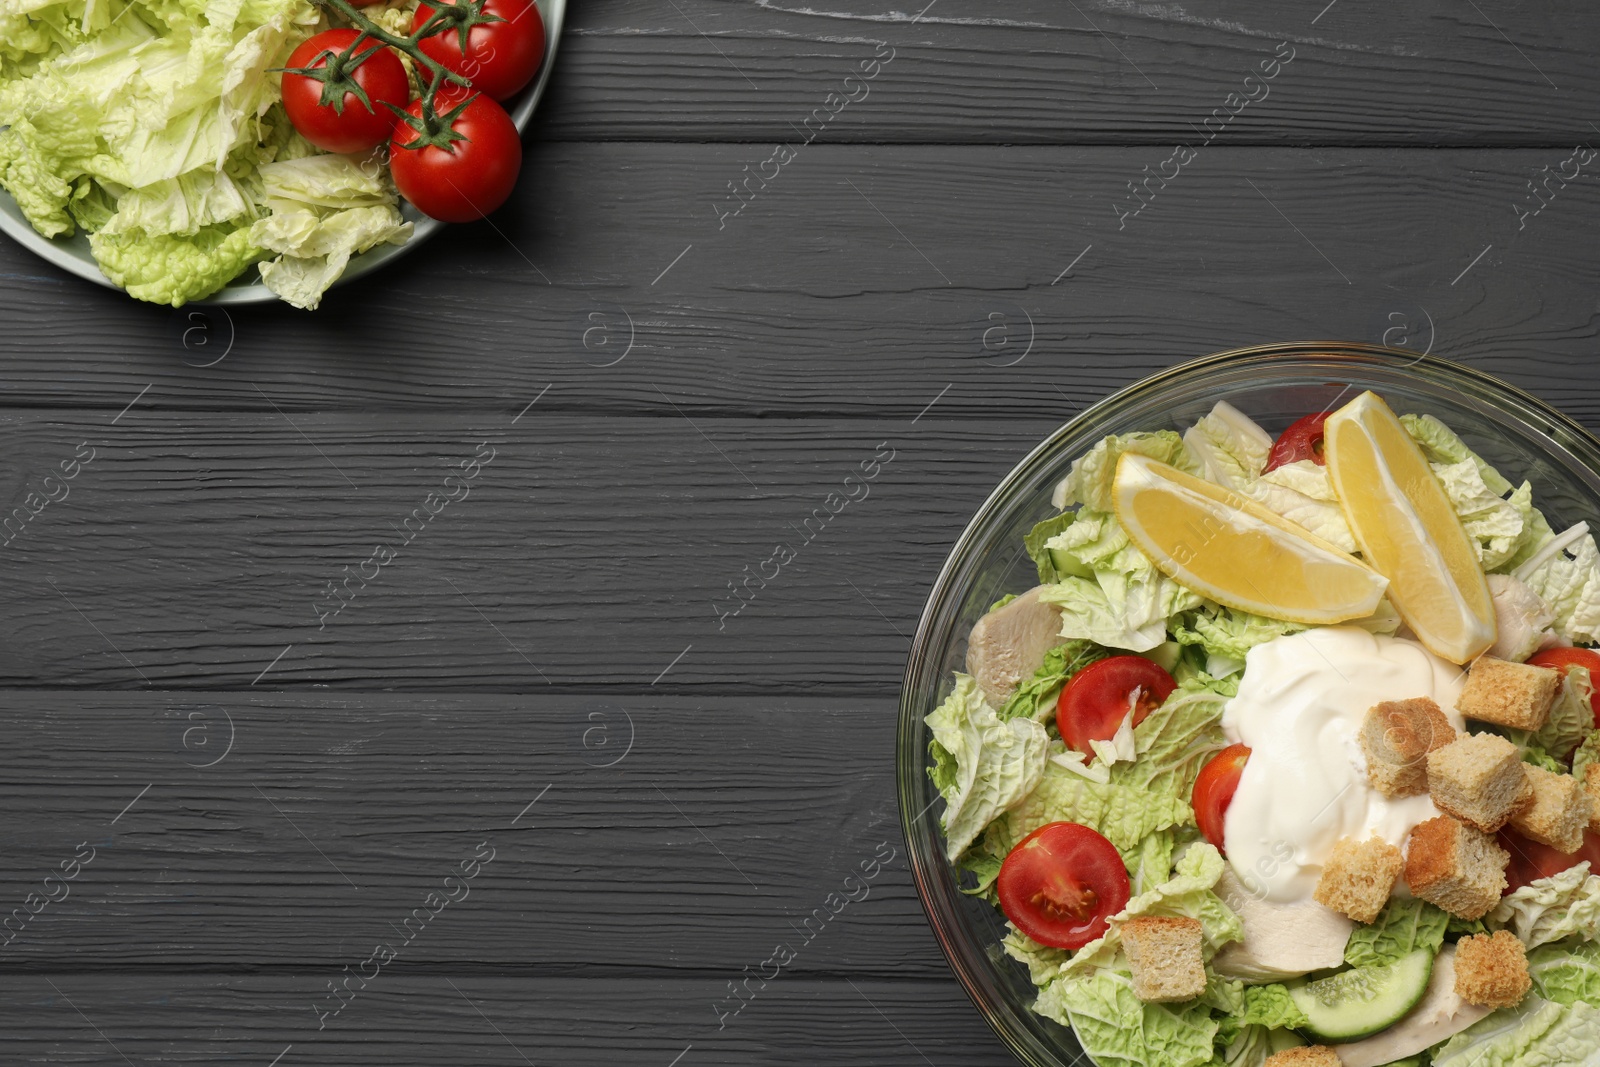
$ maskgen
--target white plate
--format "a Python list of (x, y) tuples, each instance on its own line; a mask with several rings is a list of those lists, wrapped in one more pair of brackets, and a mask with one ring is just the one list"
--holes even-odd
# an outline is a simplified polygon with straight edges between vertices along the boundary
[[(49, 239), (38, 233), (23, 215), (12, 195), (0, 188), (0, 231), (42, 258), (71, 273), (110, 288), (118, 288), (101, 271), (91, 252), (88, 239), (81, 231), (72, 237)], [(545, 24), (547, 38), (546, 55), (536, 80), (510, 103), (508, 109), (519, 131), (525, 131), (550, 79), (561, 33), (566, 4), (565, 0), (535, 0)], [(390, 260), (406, 254), (444, 226), (401, 201), (402, 216), (415, 223), (415, 233), (405, 245), (383, 245), (352, 258), (337, 285), (369, 273)], [(217, 292), (193, 304), (249, 304), (278, 301), (278, 297), (262, 284), (255, 266), (250, 268)]]

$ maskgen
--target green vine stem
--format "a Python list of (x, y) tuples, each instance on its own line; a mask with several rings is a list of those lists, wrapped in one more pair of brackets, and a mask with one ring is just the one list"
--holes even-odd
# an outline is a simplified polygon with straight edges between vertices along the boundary
[(427, 20), (408, 35), (396, 35), (377, 25), (348, 0), (316, 0), (324, 8), (339, 15), (359, 32), (355, 40), (341, 54), (328, 54), (323, 67), (284, 68), (284, 72), (300, 74), (323, 82), (322, 103), (342, 111), (345, 93), (353, 94), (371, 111), (371, 100), (349, 74), (380, 49), (370, 48), (363, 51), (361, 46), (371, 40), (407, 55), (417, 67), (428, 71), (425, 77), (418, 71), (422, 87), (420, 119), (404, 109), (385, 103), (420, 135), (405, 146), (413, 150), (432, 145), (448, 150), (451, 142), (463, 138), (452, 129), (452, 122), (470, 102), (470, 96), (442, 115), (435, 105), (437, 95), (447, 82), (470, 90), (470, 79), (447, 68), (420, 49), (421, 40), (451, 29), (459, 31), (463, 54), (472, 27), (503, 20), (482, 10), (484, 0), (427, 0), (434, 10)]

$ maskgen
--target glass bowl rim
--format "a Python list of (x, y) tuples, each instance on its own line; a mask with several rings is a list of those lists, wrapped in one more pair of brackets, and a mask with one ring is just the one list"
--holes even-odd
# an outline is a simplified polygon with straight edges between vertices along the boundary
[(932, 890), (939, 860), (917, 851), (915, 830), (933, 804), (914, 812), (914, 785), (925, 772), (927, 757), (917, 737), (922, 708), (913, 706), (913, 691), (931, 656), (944, 652), (933, 647), (933, 619), (941, 604), (960, 591), (952, 588), (962, 562), (979, 547), (979, 532), (1010, 497), (1013, 486), (1027, 480), (1037, 467), (1051, 460), (1061, 443), (1169, 386), (1200, 374), (1287, 359), (1373, 366), (1392, 372), (1418, 368), (1418, 375), (1456, 388), (1465, 400), (1531, 426), (1550, 437), (1561, 437), (1560, 444), (1590, 475), (1600, 493), (1600, 436), (1529, 392), (1484, 371), (1439, 356), (1369, 343), (1342, 341), (1285, 341), (1227, 349), (1181, 362), (1112, 391), (1064, 423), (1031, 449), (1000, 481), (974, 513), (948, 553), (928, 593), (902, 676), (896, 728), (896, 790), (901, 829), (919, 902), (946, 961), (973, 1005), (1014, 1057), (1031, 1067), (1055, 1067), (1037, 1058), (988, 1001), (985, 990), (957, 950), (959, 939), (938, 916)]

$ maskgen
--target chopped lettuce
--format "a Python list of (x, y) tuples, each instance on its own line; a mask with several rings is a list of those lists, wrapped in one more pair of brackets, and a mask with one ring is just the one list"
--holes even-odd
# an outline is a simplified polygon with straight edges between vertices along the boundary
[(403, 244), (414, 228), (400, 216), (397, 195), (377, 164), (364, 166), (348, 156), (320, 155), (265, 164), (259, 169), (271, 215), (254, 223), (252, 235), (262, 246), (281, 255), (261, 268), (263, 282), (283, 299), (300, 308), (315, 309), (325, 291), (341, 276), (351, 256), (384, 243)]
[(1347, 552), (1355, 552), (1357, 547), (1325, 467), (1307, 459), (1285, 464), (1263, 475), (1244, 489), (1245, 494), (1269, 509)]
[(1600, 877), (1589, 873), (1589, 863), (1584, 861), (1562, 872), (1541, 878), (1506, 895), (1488, 917), (1491, 921), (1508, 927), (1530, 948), (1577, 935), (1590, 939), (1600, 938)]
[(1047, 542), (1058, 534), (1063, 532), (1077, 520), (1078, 513), (1074, 511), (1055, 515), (1036, 524), (1024, 538), (1025, 549), (1036, 564), (1040, 583), (1058, 583), (1068, 577), (1088, 577), (1091, 572), (1067, 553), (1055, 554), (1048, 549)]
[(1049, 761), (1034, 791), (990, 825), (979, 843), (986, 854), (1003, 858), (1023, 836), (1050, 821), (1073, 821), (1089, 826), (1108, 838), (1128, 863), (1147, 834), (1178, 826), (1192, 825), (1194, 816), (1188, 800), (1196, 776), (1206, 760), (1225, 745), (1219, 722), (1225, 700), (1210, 691), (1178, 690), (1134, 729), (1137, 759), (1111, 766), (1107, 783), (1098, 783)]
[(1218, 402), (1209, 414), (1199, 420), (1182, 435), (1183, 443), (1202, 468), (1201, 476), (1217, 484), (1242, 491), (1259, 477), (1267, 463), (1273, 439), (1251, 419), (1226, 402)]
[(1451, 916), (1439, 908), (1416, 898), (1407, 899), (1393, 898), (1372, 924), (1357, 925), (1346, 944), (1345, 960), (1354, 966), (1383, 965), (1395, 962), (1416, 949), (1425, 947), (1436, 953), (1443, 943)]
[(1600, 942), (1575, 938), (1541, 946), (1530, 951), (1527, 956), (1528, 969), (1537, 996), (1562, 1004), (1570, 1004), (1581, 1000), (1600, 1008)]
[(177, 306), (215, 292), (261, 256), (261, 250), (251, 241), (249, 228), (233, 229), (226, 226), (205, 227), (193, 235), (90, 234), (90, 245), (105, 275), (138, 299)]
[[(1023, 716), (1002, 723), (970, 676), (958, 673), (952, 693), (926, 720), (936, 742), (954, 761), (954, 772), (939, 788), (947, 804), (944, 819), (948, 857), (954, 862), (991, 821), (1034, 789), (1047, 765), (1048, 734), (1041, 724)], [(949, 775), (947, 763), (942, 773)]]
[(1197, 610), (1179, 617), (1172, 625), (1173, 636), (1182, 644), (1200, 646), (1208, 655), (1225, 657), (1242, 662), (1251, 647), (1269, 640), (1306, 629), (1305, 625), (1265, 617), (1213, 604), (1208, 604)]
[(1074, 640), (1048, 650), (1041, 665), (1030, 679), (1020, 684), (998, 713), (1002, 721), (1023, 715), (1041, 721), (1052, 716), (1061, 688), (1074, 674), (1093, 663), (1111, 654), (1088, 641)]
[(1593, 690), (1588, 669), (1580, 666), (1573, 666), (1566, 671), (1545, 723), (1538, 731), (1505, 729), (1506, 736), (1522, 748), (1524, 760), (1538, 764), (1557, 773), (1566, 773), (1567, 767), (1563, 761), (1582, 745), (1594, 728), (1593, 708), (1590, 701)]
[(1050, 555), (1069, 558), (1091, 576), (1085, 577), (1065, 576), (1061, 582), (1043, 587), (1039, 600), (1059, 606), (1063, 620), (1061, 636), (1088, 640), (1104, 646), (1143, 653), (1167, 640), (1167, 622), (1174, 614), (1200, 606), (1202, 599), (1161, 572), (1129, 539), (1111, 512), (1080, 509), (1074, 522), (1045, 542)]
[(1031, 981), (1037, 986), (1041, 986), (1059, 976), (1062, 968), (1072, 957), (1071, 951), (1043, 945), (1033, 940), (1008, 921), (1008, 933), (1002, 940), (1002, 949), (1007, 955), (1021, 963), (1028, 969)]
[(1586, 767), (1593, 763), (1600, 762), (1600, 729), (1589, 731), (1578, 750), (1573, 754), (1571, 773), (1581, 781), (1585, 778)]
[(1432, 1052), (1432, 1067), (1569, 1067), (1593, 1063), (1600, 1044), (1600, 1009), (1581, 1000), (1565, 1005), (1529, 996), (1518, 1007), (1497, 1011), (1462, 1031)]
[(1212, 1062), (1218, 1025), (1210, 1006), (1198, 1000), (1176, 1005), (1144, 1003), (1134, 995), (1131, 977), (1126, 971), (1105, 969), (1086, 979), (1059, 978), (1042, 987), (1034, 1010), (1073, 1029), (1084, 1050), (1099, 1067), (1199, 1067)]
[(1074, 461), (1067, 476), (1057, 485), (1052, 498), (1053, 506), (1064, 511), (1076, 504), (1097, 512), (1110, 512), (1112, 508), (1112, 485), (1118, 460), (1125, 451), (1146, 456), (1192, 474), (1202, 475), (1202, 468), (1190, 454), (1176, 432), (1164, 430), (1107, 436), (1084, 456)]
[(1580, 523), (1553, 538), (1518, 567), (1515, 574), (1546, 602), (1556, 617), (1554, 628), (1558, 634), (1576, 643), (1593, 644), (1600, 642), (1600, 553), (1586, 523)]
[(1064, 978), (1082, 978), (1102, 969), (1126, 966), (1122, 953), (1121, 927), (1130, 919), (1144, 915), (1194, 918), (1202, 924), (1204, 954), (1208, 959), (1225, 944), (1243, 939), (1240, 917), (1212, 890), (1227, 866), (1219, 851), (1209, 843), (1199, 842), (1189, 846), (1177, 863), (1172, 877), (1158, 886), (1131, 898), (1123, 910), (1109, 920), (1109, 929), (1102, 937), (1080, 949), (1060, 970)]
[(1296, 1029), (1306, 1025), (1308, 1021), (1304, 1013), (1290, 997), (1287, 986), (1280, 983), (1244, 987), (1244, 1010), (1240, 1020), (1246, 1025), (1259, 1025), (1274, 1029), (1281, 1028)]

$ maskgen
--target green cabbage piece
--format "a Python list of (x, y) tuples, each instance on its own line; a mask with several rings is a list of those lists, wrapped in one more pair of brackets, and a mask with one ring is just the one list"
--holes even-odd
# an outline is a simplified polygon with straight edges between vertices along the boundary
[(926, 720), (935, 741), (954, 761), (953, 775), (949, 764), (935, 765), (943, 781), (936, 780), (946, 804), (944, 824), (948, 857), (953, 861), (960, 857), (991, 821), (1018, 802), (1036, 786), (1047, 764), (1048, 733), (1043, 725), (1023, 716), (1003, 722), (985, 701), (974, 679), (964, 674), (957, 674), (954, 690)]
[(1107, 837), (1133, 869), (1142, 840), (1150, 833), (1195, 823), (1189, 798), (1200, 767), (1226, 744), (1219, 723), (1225, 699), (1208, 690), (1179, 690), (1133, 729), (1137, 758), (1111, 765), (1107, 783), (1095, 782), (1072, 770), (1049, 761), (1037, 785), (1023, 800), (992, 822), (977, 845), (985, 854), (1002, 859), (1026, 834), (1051, 821), (1070, 821), (1087, 825)]
[(1259, 477), (1268, 460), (1273, 439), (1253, 421), (1226, 402), (1219, 402), (1209, 414), (1199, 420), (1182, 435), (1183, 444), (1202, 469), (1202, 476), (1220, 485), (1241, 491)]
[(98, 233), (90, 235), (90, 245), (105, 275), (138, 299), (177, 306), (215, 292), (261, 256), (261, 250), (251, 242), (248, 228), (207, 227), (190, 236), (172, 235), (121, 235)]
[(1053, 716), (1056, 701), (1064, 684), (1080, 670), (1111, 654), (1091, 642), (1076, 640), (1052, 648), (1046, 654), (1043, 662), (1031, 678), (1020, 684), (998, 713), (1002, 720), (1024, 716), (1042, 721)]
[(1095, 445), (1087, 454), (1074, 461), (1067, 476), (1056, 488), (1051, 502), (1062, 511), (1078, 503), (1095, 512), (1112, 512), (1112, 487), (1117, 463), (1123, 453), (1128, 452), (1146, 456), (1198, 476), (1204, 474), (1201, 466), (1188, 451), (1177, 432), (1163, 430), (1108, 436)]
[(1394, 963), (1418, 948), (1426, 948), (1436, 953), (1443, 944), (1450, 918), (1446, 912), (1417, 898), (1405, 899), (1392, 898), (1372, 924), (1357, 925), (1346, 945), (1345, 960), (1354, 966), (1383, 965)]
[(1580, 526), (1554, 538), (1519, 567), (1514, 573), (1546, 602), (1555, 616), (1554, 630), (1563, 636), (1579, 644), (1594, 644), (1600, 641), (1600, 554), (1593, 537)]
[(1207, 605), (1174, 621), (1172, 631), (1174, 638), (1184, 645), (1199, 645), (1209, 656), (1221, 656), (1242, 662), (1251, 647), (1276, 638), (1305, 630), (1305, 625), (1265, 617), (1217, 605)]
[(351, 257), (383, 243), (404, 244), (414, 229), (399, 213), (397, 195), (376, 162), (365, 166), (346, 156), (320, 155), (263, 164), (259, 169), (271, 215), (254, 223), (251, 237), (279, 257), (261, 265), (262, 282), (285, 301), (305, 309), (317, 308), (324, 293), (343, 273)]
[(1076, 561), (1091, 577), (1065, 577), (1060, 583), (1043, 586), (1038, 599), (1059, 606), (1063, 617), (1062, 637), (1088, 640), (1104, 646), (1139, 652), (1149, 651), (1167, 640), (1167, 621), (1176, 614), (1199, 606), (1203, 599), (1162, 573), (1128, 537), (1114, 516), (1108, 512), (1080, 509), (1074, 522), (1046, 542), (1048, 551), (1064, 553)]
[(1567, 765), (1564, 761), (1578, 749), (1593, 731), (1594, 721), (1591, 699), (1593, 689), (1588, 668), (1574, 665), (1566, 671), (1545, 724), (1537, 731), (1505, 729), (1504, 734), (1523, 749), (1523, 758), (1556, 773), (1566, 773)]
[(1134, 995), (1131, 976), (1124, 971), (1104, 970), (1087, 979), (1057, 979), (1042, 988), (1034, 1006), (1036, 1012), (1072, 1027), (1082, 1047), (1099, 1067), (1198, 1067), (1211, 1063), (1218, 1024), (1209, 1005), (1198, 1000), (1179, 1005), (1145, 1004)]
[(1530, 996), (1519, 1007), (1496, 1011), (1432, 1050), (1432, 1067), (1566, 1067), (1593, 1062), (1596, 1049), (1600, 1047), (1600, 1009), (1581, 1000), (1565, 1005)]
[(1527, 956), (1528, 969), (1537, 996), (1562, 1004), (1584, 1001), (1600, 1007), (1600, 943), (1576, 938), (1543, 945), (1530, 951)]
[(1596, 762), (1600, 762), (1600, 729), (1589, 731), (1582, 743), (1573, 755), (1571, 773), (1580, 781), (1584, 780), (1587, 766)]
[(1590, 873), (1588, 861), (1583, 861), (1571, 868), (1537, 880), (1506, 895), (1488, 917), (1490, 921), (1509, 928), (1530, 948), (1577, 935), (1591, 939), (1600, 938), (1600, 877)]

